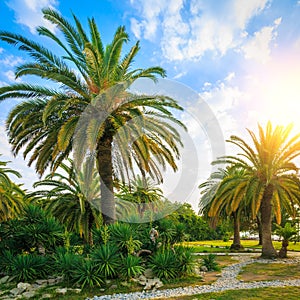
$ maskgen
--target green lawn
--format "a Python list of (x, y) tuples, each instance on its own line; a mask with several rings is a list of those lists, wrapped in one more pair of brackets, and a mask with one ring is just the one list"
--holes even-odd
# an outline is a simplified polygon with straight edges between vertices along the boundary
[[(191, 246), (195, 248), (195, 252), (228, 252), (229, 250), (230, 245), (232, 244), (232, 240), (225, 242), (221, 240), (207, 240), (207, 241), (185, 242), (184, 245)], [(256, 249), (261, 249), (261, 246), (258, 246), (258, 241), (256, 240), (242, 240), (241, 244), (245, 247), (243, 248)], [(293, 251), (300, 251), (300, 242), (295, 243), (291, 242), (288, 248), (288, 250)], [(274, 248), (275, 247), (278, 251), (281, 247), (281, 242), (279, 241), (273, 241)]]
[(300, 264), (294, 264), (272, 263), (266, 264), (257, 262), (244, 266), (237, 278), (246, 281), (256, 281), (275, 280), (279, 280), (300, 279)]
[(184, 296), (173, 298), (167, 298), (173, 300), (197, 300), (195, 299), (202, 300), (262, 300), (260, 299), (269, 300), (276, 300), (280, 298), (290, 300), (300, 300), (300, 287), (281, 287), (275, 288), (265, 288), (245, 290), (235, 290), (216, 293), (211, 293), (189, 296)]

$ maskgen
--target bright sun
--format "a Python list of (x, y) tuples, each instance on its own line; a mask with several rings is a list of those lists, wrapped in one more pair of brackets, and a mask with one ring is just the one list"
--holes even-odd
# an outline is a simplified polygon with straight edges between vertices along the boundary
[(275, 61), (271, 62), (259, 70), (256, 70), (257, 76), (251, 92), (253, 99), (254, 99), (252, 107), (257, 112), (257, 122), (264, 122), (270, 119), (274, 125), (277, 124), (286, 125), (290, 123), (294, 123), (294, 129), (300, 131), (300, 57), (291, 56), (291, 57), (280, 58)]

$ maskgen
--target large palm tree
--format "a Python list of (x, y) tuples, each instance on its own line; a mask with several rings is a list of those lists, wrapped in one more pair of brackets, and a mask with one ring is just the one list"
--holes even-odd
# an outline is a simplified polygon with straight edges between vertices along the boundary
[(221, 216), (230, 216), (233, 218), (234, 236), (233, 243), (230, 248), (237, 250), (243, 248), (240, 239), (240, 220), (249, 205), (245, 196), (245, 191), (248, 181), (246, 170), (238, 167), (238, 168), (233, 165), (224, 169), (220, 169), (212, 174), (208, 180), (199, 186), (202, 196), (199, 204), (201, 213), (205, 213), (212, 218), (218, 218)]
[(236, 136), (231, 136), (229, 142), (237, 146), (242, 152), (236, 156), (227, 156), (219, 159), (216, 163), (229, 163), (243, 169), (247, 172), (248, 182), (245, 188), (245, 196), (251, 203), (252, 216), (255, 217), (260, 211), (262, 235), (262, 257), (276, 257), (277, 253), (273, 246), (271, 236), (271, 229), (273, 214), (276, 217), (277, 223), (281, 224), (281, 208), (284, 207), (289, 213), (293, 215), (296, 209), (295, 204), (299, 205), (300, 201), (300, 182), (297, 175), (298, 169), (293, 161), (300, 153), (300, 133), (289, 139), (288, 138), (292, 129), (292, 125), (286, 127), (280, 126), (273, 127), (269, 121), (265, 130), (259, 125), (259, 139), (252, 131), (248, 130), (255, 148), (253, 148), (242, 139)]
[(0, 161), (0, 222), (6, 221), (14, 217), (18, 216), (21, 212), (23, 208), (24, 198), (25, 194), (21, 187), (12, 181), (9, 176), (10, 174), (14, 175), (19, 178), (22, 176), (16, 171), (7, 167), (8, 162)]
[(177, 167), (175, 161), (179, 156), (178, 144), (180, 144), (179, 132), (172, 126), (176, 123), (183, 126), (173, 115), (171, 110), (182, 109), (174, 100), (163, 96), (131, 95), (127, 89), (136, 79), (144, 77), (156, 80), (156, 76), (165, 76), (165, 71), (158, 66), (145, 69), (132, 69), (133, 61), (140, 48), (138, 42), (122, 57), (122, 47), (129, 39), (124, 27), (118, 27), (111, 43), (104, 47), (99, 31), (94, 19), (88, 19), (89, 33), (85, 32), (77, 17), (73, 15), (74, 25), (54, 10), (43, 9), (44, 18), (56, 25), (59, 31), (56, 35), (43, 26), (36, 29), (41, 36), (51, 39), (64, 55), (59, 56), (37, 43), (19, 35), (8, 32), (0, 32), (0, 39), (9, 43), (28, 53), (33, 60), (18, 66), (15, 73), (17, 78), (26, 75), (34, 75), (57, 84), (50, 88), (48, 84), (41, 86), (23, 83), (18, 83), (0, 88), (0, 101), (9, 98), (20, 98), (26, 100), (12, 110), (7, 121), (8, 136), (15, 155), (23, 148), (25, 157), (30, 154), (29, 166), (34, 162), (36, 171), (42, 175), (49, 166), (53, 172), (73, 150), (77, 162), (81, 163), (87, 153), (95, 157), (101, 181), (101, 206), (104, 222), (111, 223), (115, 218), (115, 207), (113, 185), (114, 176), (124, 176), (124, 170), (142, 170), (161, 179), (159, 165), (169, 164), (175, 171)]
[[(99, 227), (102, 222), (102, 219), (98, 205), (100, 197), (99, 181), (95, 172), (90, 172), (90, 168), (86, 163), (82, 172), (75, 174), (75, 171), (73, 161), (69, 159), (68, 163), (62, 163), (56, 173), (51, 173), (44, 179), (35, 183), (33, 187), (40, 187), (37, 191), (29, 195), (33, 200), (40, 205), (64, 225), (69, 232), (75, 232), (83, 236), (84, 240), (90, 244), (93, 245), (92, 230), (93, 226)], [(87, 179), (89, 177), (89, 184), (87, 185), (83, 184)]]

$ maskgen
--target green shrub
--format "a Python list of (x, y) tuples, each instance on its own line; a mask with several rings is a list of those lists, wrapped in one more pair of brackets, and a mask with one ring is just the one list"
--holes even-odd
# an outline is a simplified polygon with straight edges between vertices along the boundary
[(176, 277), (177, 270), (176, 261), (176, 257), (173, 251), (169, 249), (165, 249), (156, 253), (154, 256), (150, 258), (150, 262), (149, 265), (155, 275), (161, 279), (171, 279)]
[(215, 259), (217, 257), (213, 254), (209, 254), (209, 255), (202, 258), (203, 261), (202, 264), (204, 266), (209, 270), (207, 271), (213, 271), (213, 270), (217, 271), (220, 270), (220, 266), (219, 268), (218, 264)]
[(101, 246), (95, 249), (94, 250), (91, 254), (91, 259), (97, 264), (102, 275), (106, 278), (111, 278), (116, 276), (117, 275), (118, 267), (119, 269), (121, 259), (118, 253), (118, 248), (114, 245), (108, 243), (108, 244), (101, 245)]
[(42, 251), (53, 252), (56, 246), (63, 245), (63, 227), (55, 219), (48, 216), (46, 214), (41, 208), (31, 205), (30, 205), (26, 207), (25, 206), (23, 215), (18, 219), (12, 219), (2, 225), (0, 230), (1, 236), (0, 249), (15, 249), (18, 253), (27, 252), (37, 252)]
[(114, 243), (116, 244), (120, 251), (124, 254), (133, 254), (133, 253), (141, 248), (142, 242), (137, 239), (136, 236), (135, 232), (131, 226), (128, 224), (117, 223), (110, 225), (109, 229), (110, 231), (110, 240)]
[(54, 256), (54, 268), (57, 274), (59, 275), (63, 275), (65, 280), (70, 283), (72, 276), (73, 269), (81, 262), (83, 258), (80, 256), (76, 255), (72, 253), (68, 253), (65, 248), (59, 248)]
[(166, 218), (162, 218), (164, 219), (159, 220), (158, 224), (159, 240), (160, 241), (166, 246), (175, 244), (177, 242), (176, 237), (176, 229), (173, 220)]
[(80, 285), (82, 289), (83, 288), (87, 286), (90, 287), (96, 286), (100, 286), (103, 282), (99, 268), (96, 263), (90, 260), (86, 259), (82, 259), (79, 263), (75, 264), (71, 272), (71, 281), (76, 285)]
[(43, 256), (39, 256), (32, 254), (26, 255), (19, 255), (15, 256), (12, 260), (11, 270), (11, 274), (15, 279), (17, 281), (22, 281), (29, 282), (33, 281), (37, 279), (42, 279), (46, 278), (49, 273), (49, 266), (48, 268), (49, 259)]
[(12, 265), (14, 257), (14, 253), (10, 250), (5, 250), (1, 253), (0, 258), (0, 269), (3, 273), (8, 274), (10, 274), (12, 270)]
[(194, 249), (190, 247), (179, 246), (175, 248), (176, 262), (176, 264), (178, 272), (181, 276), (184, 275), (192, 274), (194, 271), (196, 264), (195, 256), (193, 255)]
[(130, 255), (126, 256), (128, 257), (123, 257), (121, 267), (121, 276), (127, 279), (129, 279), (137, 276), (143, 273), (144, 271), (144, 267), (141, 266), (141, 259), (138, 257)]

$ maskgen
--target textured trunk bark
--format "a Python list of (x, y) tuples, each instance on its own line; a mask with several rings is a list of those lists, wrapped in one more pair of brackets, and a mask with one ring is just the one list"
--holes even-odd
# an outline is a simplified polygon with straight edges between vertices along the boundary
[(230, 248), (234, 250), (238, 250), (243, 248), (240, 241), (240, 221), (237, 212), (235, 212), (231, 215), (233, 215), (234, 225), (234, 236), (233, 243)]
[(258, 245), (262, 245), (262, 228), (260, 219), (258, 216), (256, 217), (258, 228), (259, 241)]
[(260, 209), (261, 215), (262, 239), (262, 253), (261, 257), (266, 258), (273, 258), (278, 256), (278, 255), (272, 243), (271, 233), (272, 219), (272, 206), (271, 202), (273, 194), (273, 186), (269, 184), (266, 188), (263, 196)]
[(97, 157), (98, 169), (100, 177), (101, 201), (101, 211), (104, 224), (111, 224), (115, 222), (116, 216), (115, 201), (114, 197), (113, 184), (113, 178), (112, 155), (112, 137), (107, 137), (100, 140), (97, 147)]
[(279, 252), (279, 257), (282, 258), (287, 258), (287, 248), (289, 244), (289, 241), (283, 240), (282, 243), (282, 247)]

